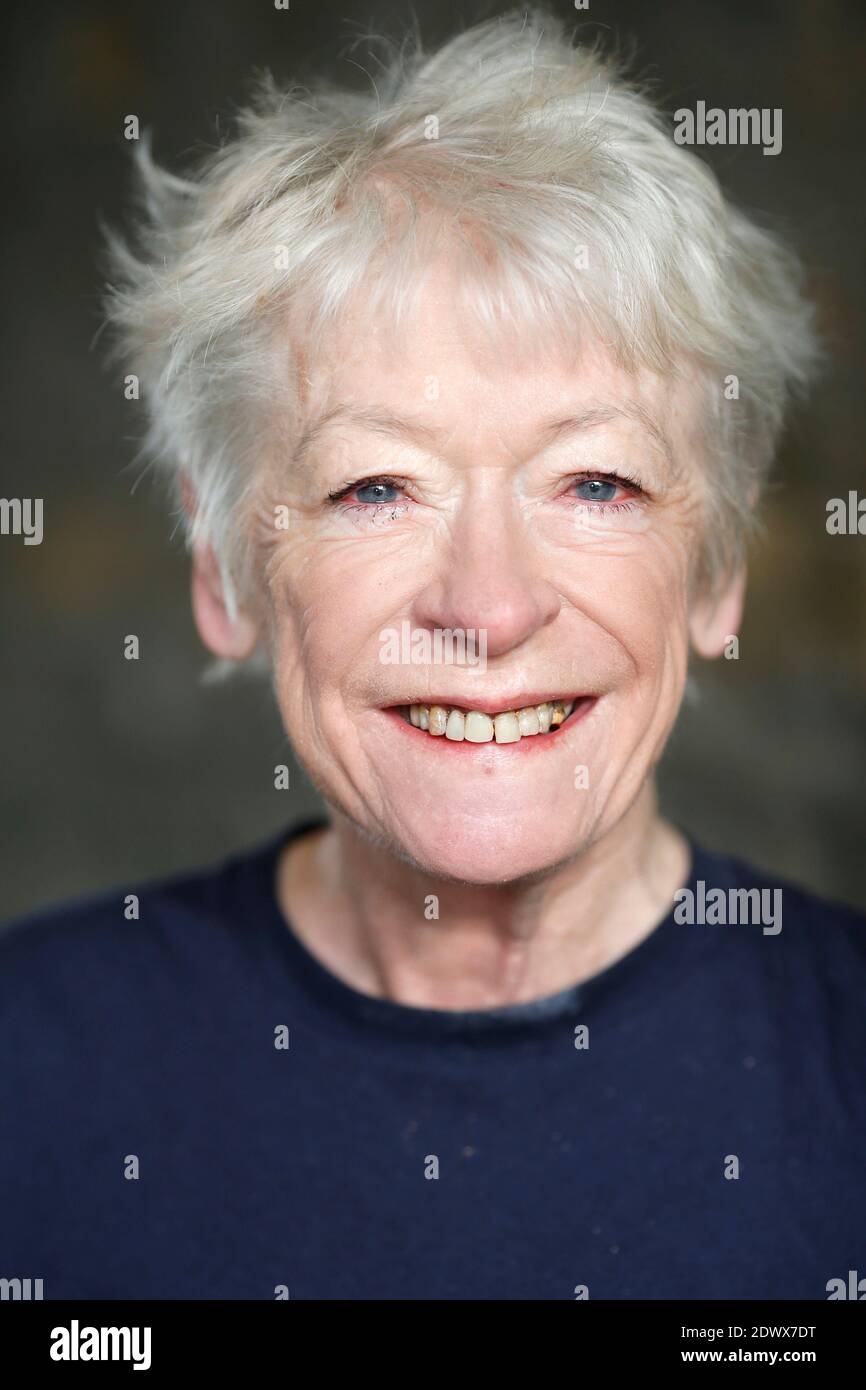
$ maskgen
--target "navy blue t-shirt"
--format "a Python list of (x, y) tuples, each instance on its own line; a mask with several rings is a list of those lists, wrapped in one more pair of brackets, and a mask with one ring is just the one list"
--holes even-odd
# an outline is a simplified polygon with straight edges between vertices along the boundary
[[(626, 956), (585, 983), (530, 1005), (460, 1013), (416, 1008), (360, 994), (316, 961), (281, 915), (273, 888), (283, 836), (211, 870), (43, 913), (0, 933), (0, 1277), (42, 1279), (45, 1299), (573, 1299), (828, 1298), (827, 1282), (866, 1270), (866, 919), (783, 884), (782, 929), (678, 921), (674, 912)], [(781, 886), (755, 869), (693, 846), (692, 891)], [(138, 920), (124, 915), (127, 893), (140, 896)]]

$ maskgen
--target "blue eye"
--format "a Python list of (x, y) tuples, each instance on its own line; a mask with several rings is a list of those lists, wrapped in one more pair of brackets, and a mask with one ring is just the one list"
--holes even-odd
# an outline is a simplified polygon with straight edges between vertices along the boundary
[(585, 479), (575, 484), (578, 496), (583, 500), (589, 501), (606, 502), (612, 501), (616, 495), (618, 483), (601, 479)]
[(359, 485), (355, 488), (355, 494), (359, 501), (366, 504), (386, 504), (397, 500), (398, 490), (395, 485), (384, 482), (372, 482)]

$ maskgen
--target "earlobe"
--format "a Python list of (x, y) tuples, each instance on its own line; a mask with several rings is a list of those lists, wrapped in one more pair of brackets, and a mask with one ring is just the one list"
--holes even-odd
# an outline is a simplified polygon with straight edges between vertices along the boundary
[(698, 600), (693, 606), (690, 619), (690, 635), (693, 648), (700, 656), (713, 660), (721, 655), (730, 637), (738, 633), (742, 617), (746, 580), (746, 571), (744, 567), (735, 574), (722, 591)]
[(223, 659), (241, 661), (247, 659), (255, 650), (258, 639), (257, 624), (243, 611), (232, 617), (227, 604), (223, 581), (219, 566), (210, 547), (201, 546), (194, 549), (191, 586), (192, 608), (199, 635), (206, 646), (215, 654)]

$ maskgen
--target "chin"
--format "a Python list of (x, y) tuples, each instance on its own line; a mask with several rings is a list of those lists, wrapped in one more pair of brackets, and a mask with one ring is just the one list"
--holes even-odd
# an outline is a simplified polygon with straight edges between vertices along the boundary
[(518, 811), (514, 808), (500, 816), (455, 813), (453, 808), (444, 808), (438, 813), (419, 815), (417, 806), (406, 808), (378, 838), (386, 843), (394, 854), (435, 878), (480, 886), (495, 885), (527, 879), (546, 873), (578, 854), (590, 841), (589, 827), (582, 824), (566, 825), (561, 822), (554, 828), (539, 815), (537, 806)]

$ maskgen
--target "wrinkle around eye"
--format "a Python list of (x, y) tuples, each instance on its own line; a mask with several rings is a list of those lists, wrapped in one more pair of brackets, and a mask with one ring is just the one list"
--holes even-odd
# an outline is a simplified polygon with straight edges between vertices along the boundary
[(387, 503), (337, 503), (337, 513), (361, 526), (382, 526), (398, 520), (410, 511), (411, 503), (407, 499)]

